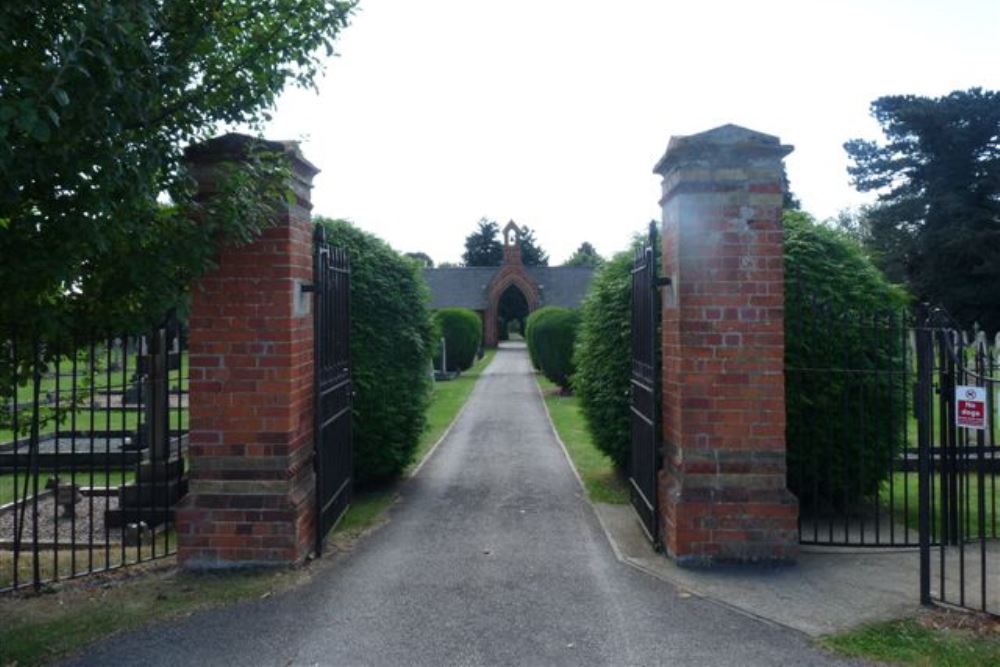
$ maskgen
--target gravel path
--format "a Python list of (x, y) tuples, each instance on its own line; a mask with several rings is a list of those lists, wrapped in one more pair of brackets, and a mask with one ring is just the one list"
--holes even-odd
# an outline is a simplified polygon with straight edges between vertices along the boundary
[(687, 594), (617, 562), (551, 431), (523, 347), (504, 346), (478, 384), (463, 415), (428, 464), (403, 489), (403, 499), (390, 512), (390, 522), (318, 572), (308, 587), (111, 638), (71, 664), (84, 665), (480, 665), (594, 665), (800, 665), (837, 664), (833, 658), (813, 648), (803, 636)]

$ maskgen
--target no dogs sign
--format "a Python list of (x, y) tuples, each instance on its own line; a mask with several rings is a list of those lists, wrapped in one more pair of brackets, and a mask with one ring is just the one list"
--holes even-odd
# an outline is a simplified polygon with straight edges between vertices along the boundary
[(985, 387), (965, 386), (956, 386), (956, 426), (980, 430), (986, 429), (986, 391)]

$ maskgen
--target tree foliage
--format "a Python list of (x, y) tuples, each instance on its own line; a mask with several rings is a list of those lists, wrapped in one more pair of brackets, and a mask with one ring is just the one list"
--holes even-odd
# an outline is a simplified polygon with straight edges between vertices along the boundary
[(631, 277), (633, 251), (624, 251), (616, 254), (599, 268), (595, 274), (581, 308), (581, 315), (574, 354), (576, 372), (573, 378), (573, 390), (579, 398), (583, 415), (597, 447), (623, 469), (627, 466), (630, 448), (629, 395), (631, 359)]
[(469, 267), (484, 266), (498, 266), (502, 263), (503, 255), (503, 245), (500, 239), (500, 229), (497, 223), (482, 217), (477, 224), (477, 229), (465, 238), (465, 251), (462, 257), (464, 265)]
[(428, 368), (435, 344), (433, 327), (428, 307), (429, 291), (418, 267), (375, 236), (358, 229), (346, 221), (318, 218), (317, 223), (325, 226), (329, 243), (347, 249), (351, 264), (351, 363), (356, 395), (354, 403), (354, 428), (355, 478), (361, 482), (385, 479), (398, 474), (411, 462), (425, 424), (425, 415), (431, 384)]
[(968, 325), (978, 322), (990, 330), (1000, 329), (1000, 202), (1000, 93), (975, 88), (936, 98), (907, 95), (881, 97), (872, 103), (871, 110), (886, 137), (883, 143), (855, 138), (845, 144), (854, 184), (861, 192), (878, 192), (878, 203), (868, 211), (871, 246), (878, 261), (893, 281), (905, 280), (915, 297), (945, 306), (958, 320)]
[[(78, 2), (4, 3), (0, 12), (0, 281), (6, 293), (0, 304), (0, 321), (119, 326), (160, 314), (211, 261), (216, 241), (237, 242), (249, 238), (274, 219), (273, 207), (284, 195), (283, 162), (260, 151), (245, 169), (220, 177), (219, 196), (211, 203), (194, 202), (190, 179), (181, 166), (182, 149), (227, 124), (259, 125), (286, 84), (311, 85), (337, 34), (345, 27), (354, 2), (267, 0), (259, 2), (200, 0), (114, 2), (110, 0), (82, 0)], [(172, 205), (161, 204), (166, 193)]]
[(891, 462), (901, 445), (899, 430), (905, 428), (907, 412), (906, 361), (905, 307), (909, 301), (904, 291), (888, 282), (867, 257), (859, 244), (842, 232), (814, 222), (807, 214), (797, 211), (784, 212), (786, 297), (785, 304), (786, 427), (789, 488), (798, 495), (804, 512), (850, 511), (863, 502), (877, 502), (877, 490), (890, 472)]
[[(456, 308), (437, 309), (433, 314), (434, 324), (445, 341), (447, 365), (446, 370), (451, 371), (463, 371), (471, 367), (474, 362), (481, 343), (482, 335), (482, 325), (479, 315), (468, 308)], [(435, 368), (440, 368), (440, 351), (438, 346), (435, 346)]]
[(427, 253), (417, 251), (419, 252), (409, 252), (405, 253), (405, 256), (417, 262), (423, 268), (434, 268), (435, 264), (432, 258)]
[(520, 242), (522, 262), (525, 266), (548, 266), (549, 256), (540, 245), (535, 237), (534, 232), (531, 228), (525, 226), (521, 228)]
[(548, 379), (557, 384), (565, 391), (570, 389), (570, 384), (574, 371), (573, 352), (577, 328), (579, 323), (579, 312), (573, 309), (551, 306), (546, 306), (535, 311), (529, 316), (526, 333), (528, 345), (532, 359), (537, 361), (537, 366)]
[[(465, 266), (500, 266), (503, 261), (503, 244), (498, 223), (482, 217), (477, 224), (477, 229), (465, 238), (465, 250), (462, 257)], [(522, 261), (525, 266), (548, 266), (548, 256), (538, 243), (534, 235), (534, 231), (527, 227), (520, 227), (520, 242)]]
[(571, 266), (596, 268), (604, 261), (590, 242), (583, 242), (573, 254), (565, 262), (564, 266)]

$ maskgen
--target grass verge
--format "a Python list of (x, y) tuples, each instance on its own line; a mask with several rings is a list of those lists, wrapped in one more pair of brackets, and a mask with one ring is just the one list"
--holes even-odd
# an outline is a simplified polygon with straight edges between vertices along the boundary
[(563, 396), (559, 394), (559, 388), (541, 375), (536, 375), (553, 423), (583, 481), (591, 501), (615, 504), (624, 504), (629, 502), (629, 494), (626, 484), (610, 459), (595, 446), (582, 414), (578, 399), (574, 396)]
[(486, 350), (482, 359), (476, 361), (472, 367), (453, 380), (434, 383), (430, 402), (427, 412), (427, 425), (421, 437), (415, 453), (414, 462), (407, 471), (407, 476), (418, 465), (455, 419), (469, 397), (479, 377), (495, 356), (496, 349)]
[(154, 566), (142, 566), (92, 578), (52, 594), (24, 598), (14, 597), (0, 598), (0, 665), (40, 665), (79, 650), (96, 640), (114, 632), (133, 629), (157, 620), (187, 615), (199, 610), (221, 606), (241, 600), (259, 598), (288, 588), (307, 577), (304, 569), (248, 571), (196, 574), (182, 572), (164, 561)]
[(826, 648), (845, 656), (902, 665), (961, 667), (1000, 664), (1000, 623), (976, 615), (957, 612), (936, 611), (920, 617), (867, 625), (860, 628), (821, 639), (820, 643)]

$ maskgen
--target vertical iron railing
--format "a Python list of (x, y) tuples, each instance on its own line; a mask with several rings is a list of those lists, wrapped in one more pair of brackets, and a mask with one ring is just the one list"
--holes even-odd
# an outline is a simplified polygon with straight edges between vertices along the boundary
[(346, 251), (327, 243), (323, 226), (317, 224), (314, 241), (314, 283), (309, 289), (314, 293), (315, 399), (315, 461), (317, 509), (315, 551), (321, 555), (326, 535), (346, 511), (351, 501), (353, 468), (352, 417), (353, 392), (350, 364), (350, 266)]
[(650, 222), (647, 242), (636, 248), (631, 273), (631, 333), (630, 416), (631, 444), (628, 469), (631, 503), (647, 536), (655, 546), (659, 546), (657, 480), (661, 457), (660, 452), (659, 421), (660, 405), (659, 396), (658, 331), (660, 310), (657, 290), (659, 286), (656, 245), (658, 237), (655, 222)]
[(919, 382), (917, 387), (921, 438), (921, 536), (920, 595), (922, 603), (937, 602), (1000, 615), (1000, 538), (998, 519), (997, 477), (1000, 470), (996, 440), (998, 415), (997, 386), (1000, 381), (997, 371), (998, 340), (990, 341), (982, 331), (970, 335), (961, 331), (941, 309), (925, 312), (918, 331)]
[(3, 330), (0, 345), (4, 353), (0, 368), (0, 592), (28, 588), (38, 589), (48, 583), (100, 572), (171, 554), (175, 548), (172, 508), (187, 489), (183, 474), (187, 426), (187, 374), (186, 347), (182, 328), (172, 319), (144, 334), (47, 336), (18, 327)]
[(794, 280), (788, 285), (786, 319), (786, 426), (788, 486), (800, 500), (799, 542), (812, 545), (881, 547), (918, 545), (918, 488), (917, 423), (911, 402), (914, 367), (911, 319), (903, 308), (862, 311), (815, 298), (803, 288), (800, 280)]

